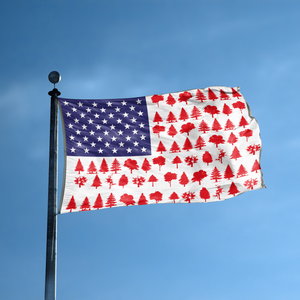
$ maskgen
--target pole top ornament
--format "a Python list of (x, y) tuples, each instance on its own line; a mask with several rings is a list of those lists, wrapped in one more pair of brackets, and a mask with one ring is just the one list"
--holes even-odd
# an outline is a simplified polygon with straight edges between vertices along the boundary
[(48, 78), (50, 82), (54, 84), (54, 88), (55, 86), (55, 84), (59, 82), (61, 80), (61, 76), (59, 72), (55, 71), (53, 71), (49, 73)]

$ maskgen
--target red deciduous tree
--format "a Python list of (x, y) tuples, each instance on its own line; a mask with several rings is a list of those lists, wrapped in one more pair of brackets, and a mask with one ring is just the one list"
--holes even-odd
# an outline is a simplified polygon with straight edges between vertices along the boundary
[(81, 206), (80, 205), (80, 210), (83, 211), (91, 210), (90, 205), (90, 203), (88, 197), (85, 197), (85, 198)]
[(112, 185), (117, 185), (113, 182), (112, 175), (109, 175), (106, 179), (106, 183), (110, 184), (109, 185), (109, 189), (111, 189)]
[(225, 142), (225, 141), (221, 135), (214, 135), (209, 138), (209, 142), (214, 143), (217, 148), (218, 148), (219, 143), (220, 144), (224, 144)]
[(109, 171), (109, 170), (106, 160), (103, 158), (99, 171), (105, 174), (105, 173)]
[(240, 153), (240, 152), (237, 147), (235, 147), (230, 157), (231, 159), (235, 159), (236, 160), (241, 157), (242, 157)]
[(247, 152), (248, 150), (249, 154), (251, 154), (255, 155), (257, 151), (261, 150), (260, 149), (260, 145), (258, 144), (252, 144), (254, 145), (249, 145), (247, 148)]
[(173, 107), (173, 106), (176, 102), (176, 101), (172, 95), (170, 94), (169, 94), (167, 99), (166, 102), (166, 103), (172, 107)]
[(207, 105), (204, 109), (204, 113), (205, 112), (212, 115), (212, 119), (213, 118), (215, 114), (219, 114), (220, 112), (217, 108), (216, 106)]
[(130, 169), (131, 173), (132, 173), (133, 170), (138, 170), (139, 168), (139, 167), (136, 160), (128, 159), (124, 162), (124, 166)]
[(229, 100), (230, 98), (221, 88), (220, 93), (220, 100)]
[(240, 137), (246, 137), (246, 141), (248, 142), (249, 136), (250, 138), (253, 134), (253, 131), (249, 129), (245, 129), (247, 130), (242, 131), (239, 133)]
[(173, 192), (170, 196), (169, 198), (171, 201), (172, 199), (175, 204), (175, 200), (179, 199), (179, 197), (176, 192)]
[(173, 123), (178, 121), (177, 120), (175, 116), (171, 110), (169, 113), (166, 121), (169, 123)]
[(189, 183), (189, 180), (185, 172), (184, 171), (179, 180), (179, 183), (185, 187), (185, 185)]
[(194, 106), (191, 113), (191, 117), (197, 120), (199, 119), (197, 118), (201, 116), (201, 113), (199, 109), (195, 106)]
[(75, 181), (74, 179), (75, 184), (78, 184), (80, 189), (82, 185), (83, 187), (87, 181), (87, 178), (83, 176), (78, 176), (80, 177), (75, 177)]
[(120, 171), (121, 170), (121, 166), (118, 160), (115, 158), (112, 164), (111, 169), (112, 172), (115, 172), (116, 175), (117, 171)]
[(147, 173), (147, 170), (148, 172), (151, 168), (151, 166), (147, 158), (145, 158), (141, 167), (141, 169)]
[(211, 175), (210, 179), (213, 180), (215, 180), (215, 182), (218, 182), (219, 179), (220, 181), (222, 177), (220, 171), (216, 168), (218, 167), (215, 167), (212, 172)]
[(203, 162), (208, 164), (207, 165), (213, 161), (211, 154), (207, 151), (206, 150), (202, 157)]
[(177, 175), (176, 173), (168, 172), (164, 175), (164, 180), (167, 182), (169, 182), (171, 188), (171, 182), (172, 180), (176, 180), (177, 179)]
[(91, 186), (96, 188), (97, 190), (97, 187), (102, 186), (102, 184), (99, 177), (97, 176), (99, 175), (96, 175), (93, 181), (93, 184)]
[(189, 202), (195, 198), (195, 192), (193, 192), (187, 191), (189, 192), (184, 192), (182, 195), (182, 197), (184, 200), (185, 201), (189, 203), (191, 203)]
[(234, 182), (232, 182), (228, 192), (229, 195), (233, 195), (234, 196), (238, 193), (240, 192)]
[(187, 137), (186, 139), (182, 149), (188, 151), (192, 149), (193, 149), (193, 147), (189, 139)]
[(155, 115), (153, 121), (154, 122), (160, 124), (158, 123), (163, 121), (163, 120), (159, 114), (157, 113), (159, 112), (155, 112)]
[(144, 194), (142, 193), (139, 199), (138, 204), (139, 205), (147, 205), (148, 203), (148, 202)]
[(101, 208), (103, 208), (103, 201), (101, 196), (100, 193), (99, 193), (97, 197), (93, 206), (93, 208), (97, 209), (97, 210)]
[(185, 161), (187, 164), (188, 165), (192, 167), (193, 167), (194, 164), (197, 163), (198, 159), (197, 156), (192, 155), (187, 157), (186, 156)]
[(79, 173), (84, 171), (84, 169), (80, 159), (78, 159), (77, 166), (76, 164), (75, 171), (78, 171), (78, 174), (81, 174)]
[(223, 114), (226, 114), (228, 116), (230, 116), (228, 115), (232, 113), (232, 109), (226, 104), (224, 104), (223, 108), (223, 112), (222, 110)]
[(201, 170), (198, 171), (193, 174), (192, 182), (198, 182), (199, 184), (200, 185), (201, 185), (201, 181), (206, 177), (208, 176), (206, 172), (207, 171)]
[(220, 124), (217, 119), (214, 119), (213, 125), (212, 126), (212, 130), (218, 132), (220, 130), (222, 130), (222, 128)]
[(200, 135), (196, 141), (195, 148), (201, 150), (202, 148), (202, 147), (206, 146), (206, 144), (204, 140)]
[(154, 187), (154, 183), (158, 181), (158, 179), (153, 175), (151, 175), (148, 180), (148, 182), (151, 182), (152, 183), (152, 187)]
[(136, 176), (138, 177), (134, 177), (132, 180), (133, 184), (136, 184), (138, 188), (139, 187), (147, 180), (145, 178), (141, 176)]
[(207, 123), (203, 120), (200, 122), (199, 129), (199, 131), (203, 131), (201, 132), (206, 133), (206, 131), (210, 131), (210, 129)]
[(257, 171), (261, 169), (261, 168), (259, 163), (256, 159), (252, 167), (251, 172), (256, 172), (257, 174)]
[(135, 204), (135, 200), (134, 202), (133, 197), (132, 195), (129, 195), (125, 193), (126, 194), (123, 194), (120, 198), (120, 202), (123, 202), (126, 206), (133, 205)]
[(187, 113), (184, 108), (182, 108), (180, 113), (179, 120), (181, 120), (186, 121), (189, 117)]
[(253, 190), (254, 186), (257, 185), (258, 181), (259, 180), (255, 179), (251, 178), (252, 179), (249, 179), (244, 182), (244, 186), (248, 188), (246, 189), (250, 189)]
[(128, 184), (128, 177), (126, 175), (122, 175), (119, 180), (119, 181), (118, 185), (123, 187), (124, 189), (124, 186)]
[(110, 208), (114, 206), (116, 206), (116, 201), (115, 196), (111, 193), (107, 200), (105, 207), (110, 207)]
[(150, 193), (149, 198), (150, 196), (150, 200), (155, 200), (156, 202), (157, 203), (163, 200), (162, 199), (163, 194), (161, 192), (157, 191), (153, 193)]
[(244, 103), (240, 101), (239, 101), (237, 102), (236, 102), (232, 104), (233, 108), (237, 109), (241, 109), (240, 110), (242, 114), (242, 110), (246, 108), (245, 103)]
[(159, 144), (157, 148), (156, 152), (160, 152), (162, 155), (162, 153), (167, 151), (165, 147), (161, 141), (159, 141)]
[(248, 175), (248, 173), (244, 166), (241, 164), (238, 170), (237, 174), (237, 178), (242, 177)]
[(188, 137), (190, 132), (190, 131), (196, 128), (194, 124), (190, 122), (187, 123), (182, 125), (181, 128), (180, 132), (181, 134), (186, 133), (187, 133)]
[(233, 176), (234, 178), (234, 175), (232, 171), (232, 170), (228, 164), (227, 167), (224, 173), (224, 178), (230, 180)]
[(87, 171), (88, 173), (89, 174), (97, 174), (97, 169), (93, 161), (92, 160), (89, 166)]
[(212, 196), (219, 198), (218, 199), (220, 200), (220, 196), (223, 192), (223, 188), (221, 186), (217, 186), (216, 190), (216, 194)]
[(178, 168), (178, 164), (183, 162), (182, 161), (178, 156), (177, 156), (173, 159), (172, 164), (176, 164), (177, 169)]
[(167, 133), (168, 135), (172, 136), (172, 139), (177, 133), (177, 132), (176, 128), (172, 125), (171, 125)]
[(152, 128), (153, 132), (153, 133), (158, 134), (158, 137), (160, 137), (160, 133), (164, 131), (165, 131), (165, 127), (164, 126), (156, 125)]
[(207, 99), (203, 92), (201, 92), (198, 88), (196, 94), (196, 99), (202, 101), (200, 102), (204, 102), (206, 99), (207, 101)]
[(210, 199), (210, 194), (208, 190), (204, 187), (203, 187), (200, 192), (200, 198), (205, 200), (206, 203), (206, 200)]
[(225, 128), (223, 129), (227, 130), (231, 130), (235, 129), (235, 127), (231, 120), (229, 119), (226, 121)]
[(159, 102), (164, 100), (164, 97), (161, 95), (153, 95), (151, 98), (152, 102), (157, 104), (159, 108)]
[(246, 119), (242, 116), (240, 122), (239, 121), (239, 126), (243, 126), (245, 129), (245, 126), (249, 125), (249, 124)]
[(237, 98), (238, 100), (241, 96), (242, 98), (242, 95), (236, 91), (236, 90), (232, 88), (232, 96)]
[(238, 141), (238, 138), (234, 135), (235, 134), (231, 132), (229, 137), (227, 141), (228, 143), (232, 144), (232, 145)]
[(192, 94), (189, 92), (185, 91), (185, 92), (179, 94), (179, 98), (178, 101), (181, 102), (185, 102), (187, 105), (187, 101), (191, 98), (192, 98)]
[(177, 143), (177, 142), (174, 141), (170, 149), (171, 154), (172, 153), (181, 152), (180, 148)]
[(77, 209), (75, 200), (74, 196), (72, 196), (69, 203), (68, 204), (67, 208), (65, 209), (70, 210), (71, 213), (72, 211), (72, 210), (76, 209), (76, 207)]
[(218, 100), (218, 98), (214, 92), (209, 88), (208, 91), (208, 98), (211, 100), (215, 101), (217, 98)]
[(226, 156), (226, 152), (222, 149), (220, 149), (219, 155), (217, 159), (215, 159), (221, 162), (219, 163), (222, 163), (222, 159)]
[(161, 171), (161, 166), (165, 165), (165, 161), (166, 161), (165, 157), (161, 156), (160, 156), (156, 158), (153, 158), (153, 164), (157, 164), (159, 167), (159, 171)]

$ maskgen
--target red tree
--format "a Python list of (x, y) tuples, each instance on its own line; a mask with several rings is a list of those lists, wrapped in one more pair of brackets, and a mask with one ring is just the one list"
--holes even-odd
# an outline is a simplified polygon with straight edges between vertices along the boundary
[(206, 99), (207, 101), (207, 99), (203, 92), (201, 92), (198, 88), (196, 94), (196, 99), (202, 101), (200, 102), (204, 102)]
[(241, 96), (242, 98), (242, 95), (236, 91), (236, 90), (232, 88), (232, 96), (238, 98), (238, 100)]
[(178, 121), (177, 120), (175, 116), (171, 110), (169, 113), (166, 121), (169, 123), (173, 123)]
[(182, 108), (180, 113), (179, 120), (181, 120), (186, 121), (189, 117), (187, 113), (184, 108)]
[(172, 95), (170, 93), (166, 101), (166, 103), (172, 107), (173, 107), (173, 106), (176, 102), (176, 101)]
[(193, 192), (187, 191), (189, 192), (184, 192), (182, 195), (182, 197), (186, 202), (191, 203), (189, 202), (195, 198), (195, 192)]
[(174, 201), (175, 204), (175, 200), (179, 199), (179, 198), (176, 192), (174, 192), (170, 195), (169, 199)]
[(203, 149), (201, 148), (207, 145), (206, 144), (204, 140), (200, 135), (196, 141), (195, 148), (199, 149), (199, 150)]
[(160, 141), (158, 146), (156, 152), (160, 152), (162, 155), (162, 153), (167, 151), (165, 147), (161, 141)]
[(70, 201), (66, 209), (69, 210), (70, 210), (71, 213), (73, 211), (71, 210), (78, 208), (76, 207), (76, 203), (74, 197), (75, 196), (72, 196)]
[(222, 186), (217, 186), (216, 193), (216, 194), (212, 196), (217, 197), (218, 197), (219, 201), (220, 200), (220, 196), (223, 192), (223, 188), (220, 187)]
[(99, 171), (105, 174), (105, 173), (109, 171), (109, 170), (106, 160), (103, 158)]
[(202, 157), (203, 162), (208, 164), (207, 165), (213, 161), (211, 154), (207, 151), (206, 150)]
[(210, 129), (207, 123), (203, 120), (202, 120), (199, 126), (199, 131), (203, 131), (201, 132), (206, 133), (206, 131), (209, 131)]
[(168, 135), (172, 136), (172, 139), (177, 133), (177, 132), (176, 128), (172, 125), (171, 125), (167, 133)]
[(186, 139), (182, 149), (188, 151), (192, 149), (193, 149), (193, 147), (189, 139), (187, 137)]
[(74, 179), (75, 184), (78, 184), (80, 189), (82, 185), (83, 187), (87, 181), (87, 178), (83, 176), (78, 176), (80, 177), (75, 177), (75, 181)]
[(138, 188), (139, 187), (147, 180), (145, 178), (141, 176), (136, 176), (138, 177), (134, 177), (132, 180), (133, 184), (136, 184)]
[(256, 174), (258, 170), (261, 170), (261, 168), (259, 163), (256, 159), (252, 167), (251, 172), (256, 172)]
[(147, 158), (145, 158), (141, 167), (141, 169), (147, 173), (147, 170), (148, 172), (151, 168), (151, 166)]
[(160, 115), (156, 112), (154, 117), (153, 122), (160, 124), (158, 123), (163, 121), (163, 120)]
[(209, 138), (209, 142), (214, 143), (217, 148), (218, 148), (219, 143), (220, 144), (224, 144), (225, 142), (225, 141), (221, 135), (214, 135)]
[(158, 134), (158, 137), (160, 137), (160, 133), (164, 131), (165, 131), (165, 127), (164, 126), (156, 125), (152, 128), (153, 132), (153, 133)]
[(240, 101), (239, 101), (237, 102), (236, 102), (232, 104), (233, 108), (237, 109), (241, 109), (240, 110), (242, 114), (242, 110), (246, 108), (245, 103), (244, 103)]
[(109, 185), (109, 189), (111, 189), (112, 185), (117, 185), (113, 182), (112, 175), (109, 175), (107, 179), (106, 177), (106, 183), (110, 184)]
[(214, 92), (209, 88), (208, 91), (208, 96), (209, 100), (211, 100), (215, 101), (217, 98), (218, 100), (218, 98)]
[(187, 105), (187, 101), (191, 98), (192, 98), (192, 94), (189, 92), (185, 91), (185, 92), (179, 94), (179, 98), (178, 101), (181, 102), (185, 102)]
[(159, 108), (159, 102), (164, 100), (164, 97), (161, 95), (153, 95), (151, 98), (152, 102), (157, 104)]
[(231, 132), (229, 137), (227, 141), (228, 143), (232, 144), (232, 145), (238, 141), (238, 138)]
[(228, 192), (229, 195), (233, 195), (234, 196), (238, 193), (240, 192), (234, 182), (232, 182)]
[(199, 109), (195, 106), (194, 106), (191, 113), (191, 117), (197, 120), (199, 119), (197, 118), (201, 116), (201, 113)]
[(247, 174), (248, 176), (248, 173), (244, 166), (241, 164), (237, 173), (237, 178), (246, 176)]
[(99, 177), (97, 176), (99, 175), (96, 175), (93, 181), (93, 184), (91, 186), (96, 188), (97, 190), (97, 187), (102, 186), (102, 184)]
[(244, 129), (245, 127), (245, 126), (249, 125), (249, 124), (246, 119), (242, 116), (240, 122), (239, 121), (239, 126), (243, 126)]
[(201, 181), (206, 177), (207, 177), (207, 175), (206, 171), (202, 170), (200, 170), (196, 172), (193, 175), (192, 182), (198, 182), (199, 184), (200, 185), (201, 185)]
[(120, 198), (120, 202), (123, 202), (126, 206), (133, 205), (135, 204), (135, 200), (134, 202), (133, 197), (132, 195), (129, 195), (125, 193), (126, 194), (123, 194)]
[(230, 119), (229, 119), (226, 121), (225, 128), (223, 129), (227, 130), (231, 130), (235, 129), (235, 127), (233, 123), (232, 123)]
[(114, 206), (116, 206), (116, 201), (115, 196), (111, 193), (107, 200), (105, 207), (110, 207), (110, 208)]
[(163, 200), (162, 199), (163, 194), (161, 192), (157, 191), (153, 193), (150, 193), (149, 198), (150, 196), (150, 200), (155, 200), (156, 202), (157, 203)]
[(204, 109), (204, 113), (205, 112), (212, 115), (212, 119), (213, 118), (215, 114), (219, 114), (220, 112), (217, 108), (216, 106), (207, 105)]
[(247, 130), (242, 131), (239, 133), (240, 137), (246, 137), (246, 141), (248, 142), (248, 138), (252, 136), (253, 135), (253, 131), (249, 129), (245, 129)]
[(124, 189), (124, 186), (128, 184), (128, 177), (126, 175), (122, 175), (119, 180), (119, 181), (118, 185), (123, 187)]
[(97, 210), (101, 208), (103, 208), (103, 201), (101, 197), (100, 192), (97, 197), (93, 206), (93, 208), (97, 209)]
[(197, 163), (198, 159), (197, 156), (192, 155), (190, 156), (189, 156), (185, 158), (185, 163), (186, 161), (187, 165), (193, 167), (193, 164)]
[(210, 199), (210, 194), (208, 190), (204, 187), (203, 187), (200, 192), (200, 198), (205, 200), (206, 203), (206, 200)]
[(158, 179), (153, 175), (151, 175), (148, 180), (148, 182), (151, 182), (152, 183), (152, 187), (154, 187), (154, 183), (158, 181)]
[(153, 158), (153, 164), (155, 164), (159, 165), (159, 171), (161, 171), (161, 166), (165, 165), (165, 161), (166, 161), (165, 157), (161, 156), (160, 156), (156, 158)]
[(217, 159), (215, 159), (221, 162), (219, 163), (222, 163), (222, 159), (226, 156), (226, 152), (222, 149), (220, 149), (219, 155)]
[(78, 174), (81, 174), (79, 173), (84, 171), (84, 169), (80, 159), (78, 159), (77, 166), (76, 164), (75, 171), (78, 171)]
[(128, 159), (124, 162), (124, 166), (130, 169), (131, 173), (132, 173), (133, 170), (138, 170), (139, 168), (138, 164), (137, 166), (137, 162), (136, 160)]
[(222, 128), (220, 124), (217, 119), (214, 119), (213, 125), (212, 126), (212, 130), (218, 132), (220, 130), (222, 130)]
[(172, 164), (176, 164), (177, 169), (178, 168), (178, 164), (183, 162), (182, 161), (178, 156), (177, 156), (173, 159)]
[(189, 183), (189, 180), (185, 172), (184, 171), (179, 180), (179, 183), (185, 187), (185, 185)]
[(112, 172), (115, 172), (116, 175), (117, 171), (120, 171), (121, 170), (121, 166), (118, 160), (115, 158), (112, 164), (111, 169)]
[(249, 154), (251, 154), (255, 155), (257, 151), (261, 150), (260, 149), (260, 145), (258, 144), (252, 144), (254, 145), (249, 145), (247, 148), (247, 152), (248, 150)]
[(224, 104), (223, 108), (223, 112), (222, 110), (223, 114), (226, 114), (228, 116), (230, 116), (228, 115), (232, 113), (232, 109), (226, 104)]
[(172, 153), (181, 152), (180, 148), (177, 143), (177, 142), (174, 141), (170, 149), (171, 154)]
[(253, 190), (254, 186), (257, 185), (258, 181), (257, 179), (251, 179), (253, 178), (246, 180), (244, 184), (245, 188), (246, 186), (248, 190), (249, 189)]
[(169, 182), (171, 188), (171, 182), (172, 180), (176, 180), (177, 179), (177, 175), (176, 173), (168, 172), (164, 175), (164, 180), (167, 182)]
[(220, 93), (220, 100), (229, 100), (230, 98), (221, 88)]
[(146, 198), (143, 193), (142, 193), (139, 199), (138, 204), (139, 205), (147, 205), (148, 203), (147, 199)]
[(80, 210), (83, 211), (91, 210), (89, 201), (88, 197), (85, 197), (85, 198), (81, 206), (80, 205)]
[(224, 178), (230, 180), (233, 176), (234, 178), (234, 175), (229, 165), (227, 165), (227, 167), (224, 173)]
[(216, 168), (218, 167), (215, 167), (212, 172), (211, 174), (211, 178), (209, 179), (214, 180), (216, 181), (214, 182), (218, 182), (218, 179), (219, 181), (222, 177), (220, 171)]
[(236, 160), (241, 157), (242, 157), (240, 153), (240, 152), (237, 147), (235, 147), (230, 157), (231, 159), (235, 159)]
[(190, 132), (190, 131), (196, 128), (194, 124), (189, 122), (187, 123), (182, 125), (181, 128), (180, 132), (181, 134), (186, 133), (187, 133), (188, 137)]
[(93, 161), (92, 160), (89, 166), (87, 171), (88, 173), (89, 174), (97, 174), (97, 170), (95, 165)]

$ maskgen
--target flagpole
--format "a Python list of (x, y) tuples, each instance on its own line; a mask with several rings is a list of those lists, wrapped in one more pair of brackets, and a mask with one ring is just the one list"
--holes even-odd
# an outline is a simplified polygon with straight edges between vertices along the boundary
[(49, 163), (48, 195), (48, 205), (47, 228), (47, 236), (46, 259), (45, 289), (45, 300), (56, 300), (56, 262), (57, 240), (57, 176), (58, 172), (57, 165), (58, 143), (58, 97), (61, 93), (55, 88), (55, 84), (60, 81), (60, 74), (53, 70), (48, 77), (49, 81), (54, 84), (54, 89), (48, 93), (51, 97), (50, 129)]

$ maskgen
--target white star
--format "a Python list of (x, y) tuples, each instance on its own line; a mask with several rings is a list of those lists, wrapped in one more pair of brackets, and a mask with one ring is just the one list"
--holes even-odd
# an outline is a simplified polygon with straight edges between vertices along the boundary
[(93, 120), (89, 119), (88, 122), (90, 124), (94, 123), (93, 122)]
[(90, 110), (92, 109), (88, 108), (86, 109), (87, 113), (90, 113), (92, 111)]
[(135, 109), (134, 105), (133, 107), (132, 105), (130, 108), (131, 111), (134, 111)]
[(71, 124), (68, 124), (69, 129), (70, 128), (73, 128), (73, 124), (69, 123)]
[(137, 102), (137, 104), (141, 104), (143, 102), (139, 99), (135, 102)]
[(116, 141), (117, 138), (116, 137), (112, 137), (111, 139), (112, 141)]
[(66, 113), (67, 117), (71, 117), (71, 113), (69, 112)]
[(143, 116), (143, 112), (141, 111), (139, 111), (138, 114), (139, 116)]
[(94, 115), (95, 118), (99, 118), (99, 115), (97, 114)]
[(138, 146), (139, 143), (135, 141), (134, 144), (134, 146)]
[(97, 103), (94, 102), (92, 105), (94, 106), (92, 107), (97, 107)]
[(124, 117), (128, 117), (128, 113), (124, 113), (123, 115)]
[(117, 111), (115, 112), (120, 112), (120, 108), (118, 107), (114, 109)]
[(106, 142), (105, 145), (105, 147), (109, 147), (110, 145), (110, 143)]
[(102, 141), (102, 138), (99, 136), (97, 139), (99, 142)]
[(135, 129), (131, 132), (133, 132), (133, 134), (137, 134), (139, 132)]
[(118, 133), (119, 135), (123, 135), (123, 131), (119, 130)]
[(106, 109), (105, 108), (101, 108), (101, 112), (104, 113), (105, 113)]
[(110, 126), (111, 130), (114, 130), (116, 128), (114, 127), (116, 126), (112, 125)]
[(75, 123), (79, 123), (79, 121), (76, 117), (76, 119), (74, 119)]
[(81, 141), (80, 143), (79, 141), (77, 144), (78, 147), (81, 147), (82, 145)]
[(118, 125), (119, 124), (123, 121), (119, 118), (117, 120)]
[(86, 125), (82, 125), (82, 127), (85, 131), (87, 128), (87, 126)]
[(95, 147), (96, 144), (93, 142), (91, 144), (92, 147)]
[(89, 153), (89, 149), (86, 148), (84, 149), (85, 153)]
[(79, 107), (82, 107), (82, 103), (80, 101), (78, 104)]
[(108, 118), (113, 118), (114, 114), (110, 113), (108, 116), (110, 117)]
[(91, 130), (90, 133), (90, 135), (94, 135), (95, 132)]
[(74, 140), (75, 137), (72, 135), (70, 136), (70, 140)]
[(127, 104), (127, 102), (126, 101), (122, 101), (122, 104), (123, 106)]
[(67, 106), (69, 103), (66, 101), (62, 102), (65, 103), (63, 104)]
[(81, 118), (84, 118), (86, 116), (84, 115), (86, 114), (82, 113), (80, 114)]
[(114, 152), (112, 153), (117, 153), (117, 149), (114, 148), (112, 151)]
[(131, 120), (134, 124), (136, 122), (136, 118), (132, 118)]
[(103, 150), (101, 148), (97, 150), (99, 151), (98, 152), (102, 154)]
[(140, 135), (141, 140), (145, 140), (146, 136), (142, 135), (141, 137)]
[(108, 107), (111, 107), (112, 105), (113, 104), (109, 101), (110, 102), (107, 102)]
[(88, 137), (85, 136), (83, 139), (85, 140), (83, 141), (88, 141)]
[(99, 130), (101, 129), (101, 126), (100, 125), (96, 125), (96, 129)]
[(125, 149), (127, 150), (127, 153), (131, 153), (132, 149), (130, 148)]
[(107, 120), (105, 119), (102, 120), (103, 124), (107, 124)]
[(70, 149), (72, 153), (75, 153), (75, 148), (71, 147), (73, 148)]
[(131, 137), (129, 136), (127, 136), (126, 139), (128, 141), (130, 141)]
[(81, 131), (77, 130), (76, 129), (76, 134), (79, 135), (80, 135)]
[(143, 123), (141, 123), (139, 124), (140, 128), (144, 128), (145, 124)]
[(72, 108), (73, 112), (76, 112), (78, 110), (76, 108)]
[(105, 132), (104, 130), (104, 134), (107, 135), (110, 133), (106, 130)]
[(125, 126), (125, 129), (129, 129), (130, 125), (128, 124), (123, 125)]
[(124, 145), (123, 141), (122, 143), (121, 141), (119, 144), (120, 147), (123, 147)]
[(143, 151), (141, 152), (146, 152), (147, 149), (143, 147), (141, 150)]

